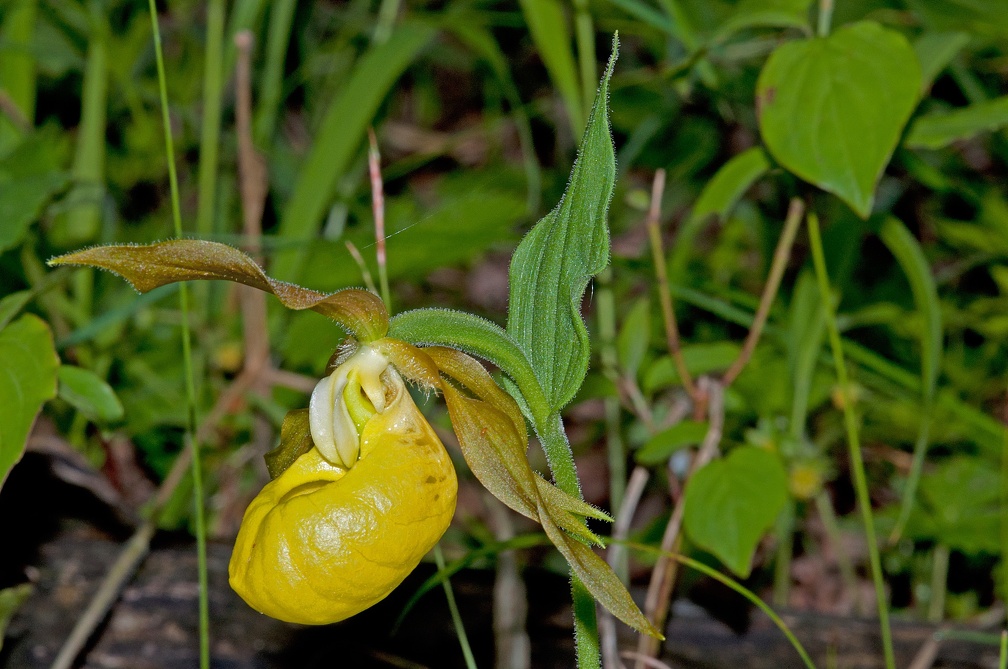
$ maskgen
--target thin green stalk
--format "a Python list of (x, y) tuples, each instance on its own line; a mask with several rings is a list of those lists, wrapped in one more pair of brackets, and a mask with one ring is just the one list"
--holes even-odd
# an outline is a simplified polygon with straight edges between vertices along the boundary
[(1002, 630), (1000, 638), (999, 669), (1008, 669), (1008, 630)]
[[(1002, 427), (1002, 436), (1000, 486), (1000, 517), (1001, 551), (1002, 561), (1008, 559), (1008, 429)], [(1000, 584), (1002, 604), (1006, 605), (1006, 619), (1004, 623), (1008, 624), (1008, 579), (998, 579)], [(1003, 420), (1008, 419), (1006, 415)]]
[(927, 617), (929, 622), (939, 622), (943, 619), (945, 605), (950, 553), (949, 547), (939, 542), (934, 548), (932, 554), (932, 562), (931, 595), (929, 603)]
[(841, 539), (840, 531), (832, 501), (826, 491), (820, 491), (815, 500), (816, 507), (834, 552), (837, 563), (844, 583), (853, 598), (855, 609), (859, 614), (863, 614), (862, 607), (862, 599), (859, 591), (855, 572)]
[(201, 130), (198, 192), (197, 231), (200, 237), (208, 238), (214, 230), (214, 221), (218, 164), (218, 149), (220, 141), (221, 109), (223, 91), (222, 76), (223, 40), (225, 20), (225, 0), (209, 0), (207, 7), (207, 30), (203, 85), (203, 109)]
[(924, 464), (930, 440), (931, 419), (933, 412), (933, 402), (929, 398), (922, 408), (921, 422), (913, 453), (911, 466), (903, 496), (903, 501), (897, 521), (889, 537), (889, 544), (897, 542), (902, 535), (910, 518), (923, 472)]
[[(604, 399), (604, 411), (609, 474), (610, 508), (614, 510), (621, 508), (626, 488), (626, 452), (621, 430), (620, 402), (616, 396), (609, 396)], [(615, 345), (616, 325), (615, 301), (612, 286), (612, 268), (607, 268), (598, 275), (597, 289), (598, 305), (597, 317), (602, 368), (604, 375), (616, 384), (619, 379), (618, 358)], [(625, 584), (628, 578), (628, 562), (623, 556), (613, 567), (615, 572)]]
[[(448, 605), (459, 643), (468, 669), (476, 669), (476, 665), (463, 623), (457, 605), (449, 578), (445, 578), (442, 583)], [(434, 548), (435, 559), (439, 572), (445, 570), (445, 559), (439, 543)]]
[(775, 606), (783, 607), (787, 605), (790, 591), (791, 568), (793, 555), (793, 538), (795, 527), (795, 503), (790, 499), (778, 518), (775, 530), (777, 542), (773, 587), (773, 602)]
[[(883, 647), (887, 669), (895, 669), (895, 661), (884, 580), (860, 443), (859, 430), (850, 397), (845, 397), (843, 411), (851, 464), (858, 505), (860, 509), (867, 543), (881, 629)], [(818, 218), (811, 211), (808, 216), (808, 229), (814, 265), (838, 381), (843, 393), (847, 392), (849, 383), (839, 331), (837, 326), (828, 274), (826, 266)]]
[(767, 615), (782, 632), (799, 655), (808, 669), (816, 669), (815, 665), (804, 647), (786, 624), (774, 610), (759, 597), (740, 583), (705, 564), (677, 553), (663, 551), (652, 546), (630, 542), (619, 542), (628, 547), (638, 551), (666, 557), (697, 571), (723, 584), (745, 598)]
[(820, 0), (819, 5), (817, 31), (818, 37), (825, 37), (829, 35), (834, 5), (834, 0)]
[[(191, 463), (192, 467), (199, 589), (200, 668), (209, 669), (209, 614), (205, 519), (202, 471), (199, 444), (196, 438), (196, 396), (191, 345), (188, 292), (186, 283), (181, 283), (179, 289), (182, 335), (183, 361), (187, 400), (187, 424), (186, 445), (192, 454)], [(180, 202), (172, 133), (169, 114), (166, 78), (157, 11), (154, 0), (148, 0), (154, 43), (170, 187), (174, 234), (178, 238), (182, 237)]]
[(374, 32), (372, 37), (373, 43), (380, 44), (386, 42), (390, 36), (400, 9), (401, 0), (382, 0), (379, 11)]

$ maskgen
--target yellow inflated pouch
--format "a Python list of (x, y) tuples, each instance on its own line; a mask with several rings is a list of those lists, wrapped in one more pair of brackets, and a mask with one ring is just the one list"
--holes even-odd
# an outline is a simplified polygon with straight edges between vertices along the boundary
[[(281, 475), (266, 485), (248, 507), (238, 535), (229, 568), (231, 587), (253, 608), (278, 619), (302, 624), (325, 624), (348, 618), (382, 600), (408, 575), (445, 532), (454, 513), (457, 493), (457, 476), (443, 445), (417, 408), (398, 373), (390, 366), (375, 365), (373, 357), (355, 355), (319, 384), (331, 384), (323, 395), (331, 404), (323, 409), (313, 400), (312, 433), (317, 445), (298, 457)], [(326, 460), (323, 451), (336, 452), (317, 443), (332, 433), (317, 435), (315, 425), (334, 416), (337, 424), (350, 419), (355, 438), (359, 428), (359, 458), (348, 467)], [(362, 422), (360, 404), (344, 400), (343, 391), (361, 393), (361, 388), (370, 402), (362, 400), (371, 409), (382, 408)], [(337, 450), (345, 457), (349, 449), (344, 445)]]

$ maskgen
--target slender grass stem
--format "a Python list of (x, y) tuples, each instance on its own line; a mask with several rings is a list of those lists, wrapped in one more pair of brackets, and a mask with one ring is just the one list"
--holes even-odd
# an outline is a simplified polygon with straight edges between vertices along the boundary
[(1000, 638), (999, 669), (1008, 669), (1008, 630), (1002, 630)]
[[(614, 384), (618, 384), (620, 375), (615, 340), (617, 328), (616, 324), (615, 301), (612, 285), (612, 268), (607, 268), (598, 275), (596, 295), (598, 299), (597, 317), (600, 346), (600, 356), (603, 372)], [(620, 508), (626, 487), (626, 451), (621, 429), (621, 416), (619, 399), (615, 396), (604, 397), (604, 412), (610, 485), (610, 506), (613, 510)], [(628, 577), (627, 566), (624, 560), (613, 568), (625, 584)]]
[(390, 36), (400, 9), (401, 0), (382, 0), (379, 11), (374, 32), (372, 37), (373, 43), (380, 44), (387, 42)]
[[(196, 395), (192, 357), (188, 291), (186, 282), (179, 287), (179, 298), (181, 315), (183, 362), (187, 400), (187, 429), (186, 442), (192, 453), (191, 465), (194, 487), (194, 516), (197, 546), (199, 593), (200, 669), (209, 669), (209, 609), (203, 481), (199, 445), (196, 435)], [(149, 0), (149, 4), (159, 85), (159, 89), (169, 177), (174, 233), (177, 238), (182, 238), (180, 202), (172, 133), (170, 121), (165, 70), (156, 4), (154, 0)]]
[(695, 570), (723, 584), (742, 596), (766, 614), (782, 632), (791, 644), (807, 668), (816, 669), (816, 666), (804, 647), (780, 616), (757, 595), (740, 583), (703, 563), (677, 553), (666, 551), (647, 545), (630, 542), (621, 542), (627, 547), (638, 551), (662, 556)]
[(863, 460), (857, 423), (851, 398), (846, 396), (849, 385), (847, 370), (835, 314), (818, 219), (814, 212), (808, 214), (808, 230), (814, 265), (839, 385), (845, 395), (843, 406), (844, 423), (847, 436), (851, 466), (858, 505), (861, 512), (869, 554), (871, 571), (876, 593), (877, 606), (880, 623), (884, 655), (887, 669), (895, 669), (895, 662), (885, 586)]
[[(447, 576), (442, 582), (443, 587), (451, 616), (464, 658), (468, 669), (476, 669), (476, 664), (457, 605), (449, 578)], [(445, 570), (446, 564), (440, 544), (436, 544), (433, 550), (439, 572)]]

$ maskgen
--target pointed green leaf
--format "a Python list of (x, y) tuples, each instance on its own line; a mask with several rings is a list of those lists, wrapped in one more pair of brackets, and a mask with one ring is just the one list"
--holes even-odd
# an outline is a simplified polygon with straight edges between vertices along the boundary
[(1008, 126), (1008, 95), (994, 99), (976, 103), (966, 107), (945, 112), (936, 112), (918, 117), (911, 127), (906, 140), (906, 146), (913, 148), (940, 149), (956, 141), (968, 139), (979, 134), (996, 130)]
[(364, 290), (347, 289), (327, 295), (268, 277), (254, 260), (239, 250), (221, 243), (200, 240), (178, 239), (147, 245), (115, 245), (94, 247), (55, 258), (49, 261), (50, 265), (82, 265), (102, 268), (121, 276), (142, 293), (170, 283), (193, 280), (225, 280), (243, 284), (274, 294), (286, 307), (296, 310), (310, 309), (334, 320), (349, 333), (363, 341), (373, 341), (384, 336), (388, 328), (388, 314), (380, 298)]
[(622, 583), (607, 563), (603, 560), (588, 546), (570, 537), (563, 532), (543, 513), (543, 526), (547, 535), (565, 557), (575, 575), (580, 579), (591, 595), (611, 613), (629, 626), (641, 632), (660, 639), (664, 638), (639, 609)]
[(740, 447), (731, 452), (725, 459), (713, 461), (695, 473), (686, 487), (684, 525), (690, 539), (699, 546), (714, 554), (739, 576), (747, 577), (751, 570), (751, 561), (759, 540), (771, 527), (787, 500), (788, 478), (778, 456), (771, 452), (757, 447)]
[(45, 322), (33, 315), (28, 314), (21, 317), (0, 331), (0, 404), (3, 408), (4, 416), (0, 423), (0, 487), (2, 485), (12, 467), (20, 460), (24, 452), (28, 435), (39, 411), (44, 403), (55, 396), (57, 371), (59, 360), (55, 351), (51, 332)]
[(264, 455), (266, 464), (271, 480), (278, 477), (296, 461), (298, 457), (309, 451), (314, 445), (310, 432), (309, 415), (308, 409), (300, 409), (288, 412), (284, 418), (281, 428), (279, 444)]
[(864, 21), (839, 28), (829, 37), (788, 42), (774, 51), (764, 67), (757, 84), (757, 105), (761, 134), (772, 156), (796, 175), (840, 197), (863, 218), (870, 214), (878, 181), (893, 152), (908, 118), (917, 104), (921, 79), (920, 68), (912, 47), (901, 34), (872, 22)]
[(609, 256), (609, 236), (607, 216), (615, 179), (615, 157), (608, 119), (608, 84), (617, 56), (615, 48), (599, 89), (567, 188), (559, 205), (536, 225), (520, 243), (512, 259), (509, 273), (510, 287), (508, 332), (526, 352), (553, 409), (559, 409), (572, 399), (586, 375), (589, 353), (588, 334), (580, 313), (581, 299), (589, 279), (605, 267)]
[(107, 422), (117, 421), (123, 417), (124, 409), (114, 390), (100, 377), (89, 370), (73, 366), (61, 365), (58, 372), (59, 387), (58, 392), (59, 396), (70, 404), (89, 419)]

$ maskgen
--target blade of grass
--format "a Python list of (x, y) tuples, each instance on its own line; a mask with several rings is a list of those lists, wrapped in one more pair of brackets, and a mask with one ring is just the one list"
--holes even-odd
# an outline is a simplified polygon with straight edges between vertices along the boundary
[[(463, 623), (457, 605), (449, 577), (446, 576), (442, 581), (444, 591), (457, 637), (468, 669), (476, 669), (476, 665)], [(439, 573), (445, 570), (445, 561), (441, 547), (438, 543), (434, 548), (434, 554)]]
[[(520, 4), (528, 26), (529, 32), (546, 69), (558, 91), (567, 111), (573, 135), (579, 138), (583, 133), (586, 121), (585, 105), (591, 103), (582, 98), (581, 87), (571, 47), (570, 33), (560, 0), (520, 0)], [(593, 87), (598, 78), (592, 78), (589, 84)], [(591, 96), (586, 100), (590, 100), (595, 96)]]
[(309, 242), (313, 239), (324, 212), (328, 209), (334, 190), (357, 152), (378, 107), (394, 82), (436, 34), (430, 26), (407, 22), (395, 30), (389, 41), (368, 51), (353, 68), (353, 74), (327, 111), (281, 218), (279, 235), (285, 242), (294, 243), (290, 251), (276, 256), (274, 262), (274, 276), (281, 280), (296, 281), (309, 251)]
[(937, 379), (942, 359), (942, 331), (941, 308), (935, 282), (925, 256), (918, 242), (901, 222), (894, 218), (889, 218), (884, 222), (879, 236), (894, 256), (907, 278), (918, 311), (925, 323), (921, 333), (921, 374), (922, 396), (921, 420), (910, 470), (897, 522), (889, 538), (890, 543), (897, 542), (904, 530), (913, 508), (927, 452), (933, 409), (937, 388)]
[(297, 4), (295, 0), (278, 0), (271, 5), (266, 45), (266, 58), (259, 91), (259, 101), (257, 106), (255, 124), (255, 141), (258, 146), (265, 147), (269, 145), (275, 128), (281, 102), (284, 69), (291, 32), (292, 23)]
[[(191, 464), (193, 481), (194, 513), (197, 547), (199, 595), (200, 669), (209, 669), (209, 613), (206, 538), (202, 470), (199, 444), (196, 433), (196, 396), (191, 345), (189, 303), (187, 283), (181, 283), (179, 290), (181, 317), (183, 363), (187, 401), (187, 424), (186, 445), (192, 453)], [(175, 163), (174, 146), (169, 113), (166, 78), (158, 17), (155, 0), (148, 1), (151, 20), (158, 77), (159, 91), (170, 187), (174, 234), (178, 238), (182, 237), (180, 198)]]
[[(860, 437), (851, 397), (845, 397), (843, 404), (844, 421), (857, 500), (861, 512), (868, 549), (872, 576), (875, 588), (886, 669), (895, 669), (895, 662), (885, 586), (860, 443)], [(810, 212), (807, 219), (809, 236), (815, 270), (838, 382), (842, 393), (848, 393), (849, 382), (840, 334), (837, 326), (828, 274), (826, 266), (818, 219), (814, 212)]]
[[(0, 55), (0, 91), (4, 92), (12, 104), (29, 127), (34, 124), (36, 91), (36, 60), (31, 50), (35, 28), (38, 0), (20, 0), (8, 9), (0, 32)], [(6, 114), (0, 113), (0, 154), (2, 154), (16, 142), (22, 130), (9, 119)]]
[(223, 87), (222, 81), (223, 75), (222, 63), (225, 16), (225, 0), (210, 0), (207, 5), (206, 43), (203, 84), (203, 108), (201, 129), (198, 185), (197, 232), (200, 237), (208, 238), (214, 230), (214, 221), (217, 181)]
[(1008, 630), (1002, 630), (1000, 637), (999, 668), (1000, 669), (1008, 669)]
[[(774, 610), (759, 597), (740, 583), (703, 563), (677, 553), (664, 551), (652, 546), (626, 541), (621, 543), (631, 549), (641, 552), (668, 558), (697, 571), (723, 584), (742, 596), (766, 614), (782, 632), (794, 648), (808, 669), (815, 669), (814, 663), (801, 643), (787, 625)], [(619, 543), (613, 539), (612, 544)]]

